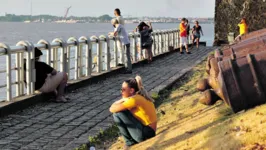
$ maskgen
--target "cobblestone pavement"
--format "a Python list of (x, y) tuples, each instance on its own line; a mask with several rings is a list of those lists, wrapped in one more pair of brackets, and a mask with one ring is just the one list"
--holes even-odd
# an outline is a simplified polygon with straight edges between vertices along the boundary
[(191, 55), (174, 53), (162, 58), (158, 59), (150, 64), (144, 65), (133, 70), (133, 75), (127, 75), (119, 74), (101, 82), (77, 90), (67, 95), (71, 102), (63, 104), (46, 102), (47, 103), (41, 103), (17, 113), (9, 115), (0, 119), (0, 150), (16, 150), (20, 149), (25, 150), (38, 150), (42, 149), (47, 150), (53, 150), (58, 149), (63, 150), (67, 150), (75, 148), (88, 142), (88, 136), (95, 136), (100, 130), (104, 130), (113, 125), (113, 120), (109, 110), (111, 104), (120, 97), (120, 90), (122, 81), (137, 74), (142, 76), (146, 89), (150, 91), (158, 91), (165, 87), (170, 83), (175, 81), (180, 75), (180, 74), (185, 72), (195, 65), (214, 48), (208, 47), (200, 47), (198, 50), (194, 49)]

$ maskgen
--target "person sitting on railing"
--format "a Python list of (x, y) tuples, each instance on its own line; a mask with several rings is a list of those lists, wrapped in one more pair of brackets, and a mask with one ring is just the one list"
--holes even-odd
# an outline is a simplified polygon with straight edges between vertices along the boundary
[(128, 147), (154, 137), (156, 135), (157, 121), (156, 111), (155, 107), (153, 103), (154, 101), (143, 87), (142, 80), (140, 76), (136, 76), (135, 78), (128, 79), (123, 82), (121, 91), (122, 99), (117, 101), (112, 104), (109, 110), (113, 114), (114, 120), (118, 127), (120, 132), (125, 140), (125, 149), (129, 148)]
[(111, 23), (114, 27), (114, 32), (110, 32), (109, 35), (116, 36), (118, 36), (121, 43), (122, 43), (123, 47), (125, 47), (127, 59), (126, 67), (126, 71), (123, 73), (127, 74), (131, 74), (132, 72), (132, 67), (130, 51), (130, 41), (127, 33), (123, 25), (118, 23), (118, 20), (117, 19), (113, 19), (112, 18)]
[[(44, 54), (37, 48), (35, 48), (35, 65), (36, 75), (35, 90), (37, 90), (44, 93), (55, 92), (56, 96), (56, 102), (67, 102), (66, 98), (64, 96), (64, 92), (67, 82), (68, 78), (67, 74), (62, 72), (58, 72), (53, 68), (45, 63), (39, 61), (40, 56)], [(26, 63), (24, 63), (24, 69), (26, 73)]]
[(136, 29), (136, 33), (138, 30), (141, 36), (141, 49), (145, 49), (147, 60), (148, 58), (148, 63), (150, 63), (151, 62), (153, 57), (152, 48), (153, 41), (151, 33), (153, 32), (152, 26), (150, 22), (147, 24), (149, 24), (148, 26), (145, 22), (141, 22), (137, 27)]

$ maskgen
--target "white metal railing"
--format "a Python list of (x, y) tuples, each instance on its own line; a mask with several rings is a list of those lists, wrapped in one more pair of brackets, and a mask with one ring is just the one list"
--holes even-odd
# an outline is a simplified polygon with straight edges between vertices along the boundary
[[(112, 70), (112, 68), (117, 67), (118, 63), (118, 57), (119, 57), (117, 45), (116, 43), (118, 39), (117, 37), (107, 36), (102, 35), (98, 37), (94, 36), (90, 37), (82, 36), (79, 39), (72, 37), (65, 41), (64, 39), (57, 38), (50, 42), (45, 40), (41, 40), (36, 44), (26, 41), (21, 41), (16, 44), (16, 46), (10, 46), (0, 42), (0, 55), (5, 56), (6, 58), (5, 70), (0, 70), (0, 75), (6, 73), (6, 84), (0, 85), (0, 88), (6, 88), (6, 98), (1, 101), (12, 101), (14, 98), (27, 95), (33, 95), (35, 91), (34, 84), (36, 80), (35, 76), (34, 47), (37, 47), (45, 53), (46, 58), (45, 62), (57, 70), (62, 72), (66, 72), (70, 77), (73, 76), (73, 80), (81, 80), (85, 77), (89, 77), (94, 73), (100, 73)], [(152, 52), (155, 56), (169, 51), (169, 46), (176, 48), (178, 48), (180, 43), (179, 36), (179, 30), (172, 30), (155, 31), (152, 34), (154, 41)], [(139, 33), (129, 33), (129, 37), (131, 42), (131, 55), (133, 62), (139, 61), (139, 57), (137, 57), (139, 51), (138, 49), (140, 45), (140, 37)], [(24, 63), (26, 63), (27, 72), (24, 72)], [(27, 85), (24, 85), (24, 77), (26, 74), (26, 81)], [(11, 88), (13, 84), (16, 88)], [(139, 53), (143, 53), (141, 49)], [(15, 58), (15, 62), (11, 60)], [(12, 64), (15, 66), (12, 69)], [(125, 53), (121, 55), (124, 57)], [(25, 88), (27, 92), (24, 92)], [(95, 65), (95, 68), (92, 66)], [(73, 73), (73, 75), (69, 74)]]

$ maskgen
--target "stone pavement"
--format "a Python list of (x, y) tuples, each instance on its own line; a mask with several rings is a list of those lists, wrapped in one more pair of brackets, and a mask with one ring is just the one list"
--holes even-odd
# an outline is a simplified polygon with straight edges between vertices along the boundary
[(88, 142), (88, 137), (97, 135), (100, 130), (104, 130), (113, 125), (113, 120), (109, 108), (112, 103), (120, 97), (120, 90), (122, 82), (129, 77), (133, 77), (137, 74), (143, 77), (144, 85), (148, 91), (159, 91), (166, 87), (171, 83), (177, 80), (179, 77), (198, 63), (214, 48), (210, 47), (200, 47), (198, 50), (194, 49), (191, 55), (175, 53), (169, 55), (156, 60), (150, 64), (146, 64), (141, 67), (134, 68), (133, 75), (127, 75), (119, 74), (101, 82), (77, 90), (67, 95), (71, 102), (63, 104), (46, 102), (47, 103), (41, 103), (14, 114), (9, 115), (0, 119), (0, 150), (16, 150), (20, 149), (27, 150), (57, 150), (55, 149), (66, 150), (73, 149)]

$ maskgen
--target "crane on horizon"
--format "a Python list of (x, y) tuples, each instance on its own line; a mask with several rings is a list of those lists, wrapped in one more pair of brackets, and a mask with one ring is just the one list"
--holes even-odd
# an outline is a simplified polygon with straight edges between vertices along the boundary
[(70, 9), (72, 6), (68, 7), (64, 16), (65, 21), (66, 19)]

